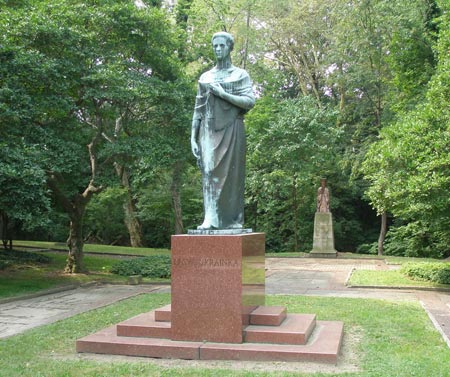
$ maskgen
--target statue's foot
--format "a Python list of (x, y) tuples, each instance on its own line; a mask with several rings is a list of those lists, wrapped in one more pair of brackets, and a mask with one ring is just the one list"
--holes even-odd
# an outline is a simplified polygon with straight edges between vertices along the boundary
[(233, 224), (228, 227), (228, 229), (242, 229), (243, 227), (243, 225), (241, 224), (235, 223), (237, 224)]
[(199, 230), (212, 230), (217, 229), (217, 228), (206, 222), (204, 222), (204, 223), (196, 228)]

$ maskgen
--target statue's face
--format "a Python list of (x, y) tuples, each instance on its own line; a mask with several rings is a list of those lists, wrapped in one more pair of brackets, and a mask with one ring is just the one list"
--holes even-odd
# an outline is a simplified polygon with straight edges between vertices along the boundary
[(227, 41), (225, 37), (215, 37), (212, 43), (214, 52), (218, 61), (220, 61), (228, 57), (230, 53), (230, 48), (227, 44)]

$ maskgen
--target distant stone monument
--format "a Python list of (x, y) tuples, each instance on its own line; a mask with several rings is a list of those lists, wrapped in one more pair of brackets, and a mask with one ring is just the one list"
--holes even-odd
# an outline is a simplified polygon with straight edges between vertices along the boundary
[(313, 248), (310, 253), (310, 257), (337, 257), (337, 252), (334, 247), (334, 237), (332, 217), (329, 206), (330, 198), (329, 190), (326, 186), (327, 182), (325, 178), (321, 178), (321, 185), (317, 192), (317, 207), (315, 216), (314, 225)]
[[(204, 206), (204, 220), (197, 230), (215, 230), (234, 229), (236, 233), (247, 233), (242, 231), (244, 220), (244, 187), (246, 140), (243, 119), (244, 114), (255, 105), (255, 99), (251, 79), (246, 71), (231, 64), (230, 54), (234, 46), (234, 39), (228, 32), (218, 32), (212, 38), (212, 45), (217, 61), (216, 67), (202, 74), (198, 82), (198, 89), (192, 123), (191, 145), (193, 154), (197, 159), (202, 175), (202, 179)], [(191, 235), (197, 233), (190, 231)]]

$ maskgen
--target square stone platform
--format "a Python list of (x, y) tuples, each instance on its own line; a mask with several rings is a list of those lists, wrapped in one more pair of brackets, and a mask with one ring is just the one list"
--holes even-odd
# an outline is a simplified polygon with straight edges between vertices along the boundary
[(172, 304), (140, 315), (78, 340), (76, 346), (78, 352), (84, 352), (160, 358), (219, 360), (314, 361), (336, 363), (340, 348), (343, 331), (343, 322), (317, 321), (315, 314), (288, 314), (283, 306), (265, 307), (265, 236), (261, 233), (221, 235), (178, 235), (172, 237)]
[(343, 323), (338, 321), (317, 321), (314, 314), (286, 314), (285, 307), (259, 307), (249, 314), (249, 323), (259, 323), (247, 325), (242, 328), (243, 343), (228, 343), (188, 341), (173, 340), (172, 328), (170, 323), (171, 311), (170, 305), (154, 311), (142, 314), (113, 326), (78, 340), (76, 346), (77, 352), (82, 352), (160, 358), (169, 358), (203, 360), (242, 360), (265, 361), (309, 361), (331, 363), (336, 363), (340, 349), (343, 332)]

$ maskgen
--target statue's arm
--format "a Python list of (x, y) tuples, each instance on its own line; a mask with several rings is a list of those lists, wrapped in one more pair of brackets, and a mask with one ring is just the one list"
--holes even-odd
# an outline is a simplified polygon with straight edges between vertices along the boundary
[(220, 84), (216, 83), (210, 84), (210, 89), (213, 94), (232, 104), (245, 110), (249, 110), (253, 107), (255, 103), (255, 99), (250, 90), (248, 94), (242, 95), (236, 95), (228, 93), (224, 90)]
[(195, 101), (194, 113), (193, 113), (191, 133), (191, 148), (192, 152), (196, 159), (200, 159), (200, 150), (198, 142), (199, 138), (199, 133), (201, 122), (202, 114), (204, 105), (204, 100), (201, 89), (200, 84), (199, 84), (197, 89), (197, 93)]
[(195, 118), (195, 116), (192, 122), (191, 137), (191, 146), (192, 152), (196, 159), (200, 159), (200, 152), (198, 142), (199, 131), (200, 127), (201, 119)]

